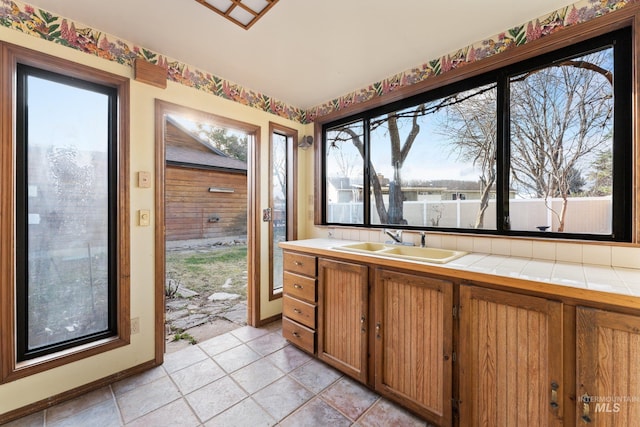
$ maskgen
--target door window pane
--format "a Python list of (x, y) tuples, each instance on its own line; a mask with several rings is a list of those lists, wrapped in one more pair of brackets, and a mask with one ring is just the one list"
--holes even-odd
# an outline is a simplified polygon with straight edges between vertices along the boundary
[(282, 292), (283, 284), (283, 262), (282, 250), (277, 243), (287, 241), (287, 167), (287, 136), (274, 132), (272, 136), (271, 157), (271, 166), (272, 174), (271, 181), (272, 185), (271, 194), (272, 218), (271, 226), (272, 228), (272, 244), (273, 252), (272, 254), (273, 264), (272, 273), (273, 293), (278, 293)]

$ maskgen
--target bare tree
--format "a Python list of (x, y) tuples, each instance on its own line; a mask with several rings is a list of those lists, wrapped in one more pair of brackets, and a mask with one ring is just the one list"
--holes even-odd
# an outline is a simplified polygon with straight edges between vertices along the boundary
[[(513, 78), (511, 84), (511, 170), (513, 182), (536, 197), (544, 198), (547, 206), (557, 218), (559, 225), (557, 231), (564, 231), (568, 200), (571, 194), (572, 182), (584, 159), (590, 155), (606, 148), (611, 142), (611, 133), (613, 106), (612, 74), (596, 64), (608, 63), (606, 50), (583, 56), (582, 61), (567, 61)], [(553, 197), (563, 198), (560, 211), (553, 210), (548, 200)]]
[(494, 186), (496, 178), (497, 119), (496, 110), (496, 85), (492, 84), (473, 90), (459, 93), (452, 96), (443, 121), (439, 125), (438, 133), (450, 136), (451, 151), (457, 152), (459, 159), (471, 162), (480, 169), (479, 181), (480, 187), (480, 204), (473, 227), (479, 229), (484, 228), (484, 215), (489, 204), (491, 190)]

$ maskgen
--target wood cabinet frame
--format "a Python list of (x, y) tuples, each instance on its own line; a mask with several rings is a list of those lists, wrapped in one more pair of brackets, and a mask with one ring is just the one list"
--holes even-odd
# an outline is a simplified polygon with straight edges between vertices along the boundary
[[(373, 289), (374, 293), (375, 315), (372, 319), (376, 323), (373, 331), (375, 375), (374, 382), (376, 391), (403, 402), (406, 406), (438, 425), (450, 425), (452, 421), (453, 319), (452, 311), (454, 286), (452, 282), (441, 279), (378, 268), (375, 272)], [(387, 301), (385, 290), (392, 285), (392, 301)], [(418, 366), (415, 371), (409, 372), (412, 363)], [(420, 384), (425, 385), (430, 379), (432, 384), (421, 389)], [(418, 337), (423, 332), (428, 332), (428, 337)], [(404, 311), (400, 307), (400, 299), (403, 299)], [(404, 382), (403, 377), (410, 377), (409, 383)], [(407, 306), (414, 310), (407, 314)]]
[[(318, 262), (318, 358), (340, 370), (350, 376), (364, 383), (368, 382), (368, 357), (369, 295), (368, 266), (320, 258)], [(327, 339), (329, 334), (338, 334), (338, 339)], [(331, 312), (327, 312), (328, 304), (333, 304)]]

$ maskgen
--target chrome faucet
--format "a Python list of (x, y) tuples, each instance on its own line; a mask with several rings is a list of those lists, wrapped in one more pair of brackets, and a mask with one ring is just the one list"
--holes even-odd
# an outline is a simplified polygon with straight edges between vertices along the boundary
[(403, 244), (402, 237), (402, 230), (394, 230), (384, 229), (384, 233), (393, 239), (394, 242), (398, 244)]

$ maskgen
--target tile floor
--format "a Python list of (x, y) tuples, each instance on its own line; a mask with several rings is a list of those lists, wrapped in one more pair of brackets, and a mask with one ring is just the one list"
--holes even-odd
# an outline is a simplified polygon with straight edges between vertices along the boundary
[(165, 363), (161, 366), (11, 423), (5, 426), (85, 427), (130, 426), (158, 427), (165, 426), (222, 426), (226, 427), (293, 426), (427, 426), (425, 422), (291, 345), (281, 337), (280, 321), (261, 328), (243, 327), (173, 353), (165, 355)]

